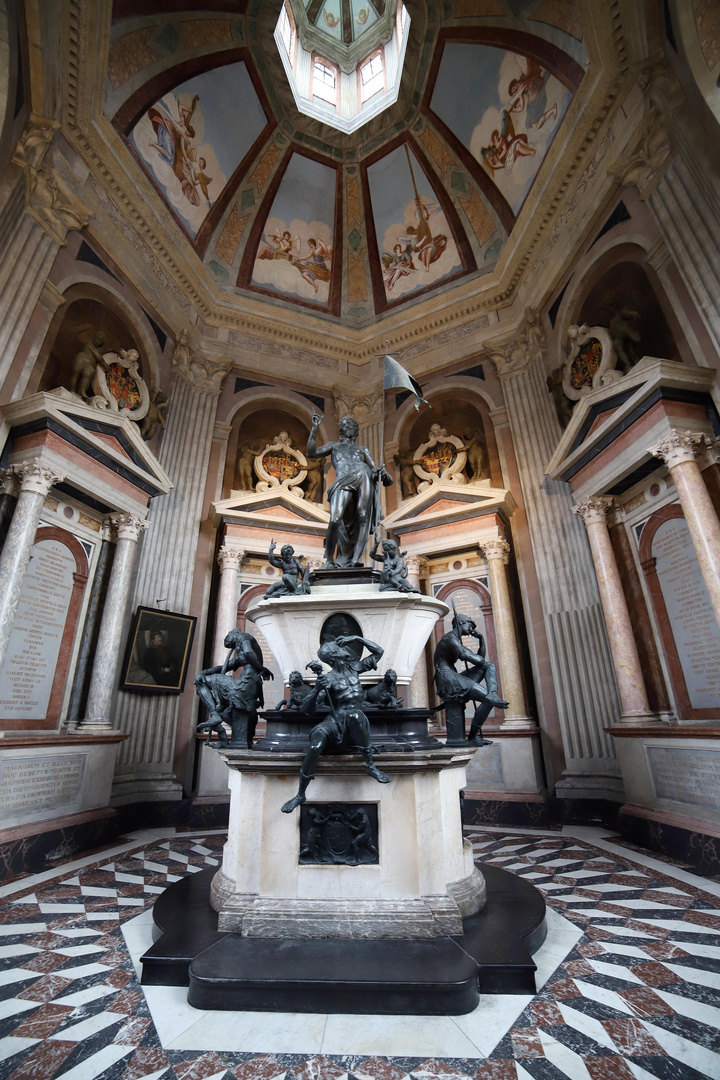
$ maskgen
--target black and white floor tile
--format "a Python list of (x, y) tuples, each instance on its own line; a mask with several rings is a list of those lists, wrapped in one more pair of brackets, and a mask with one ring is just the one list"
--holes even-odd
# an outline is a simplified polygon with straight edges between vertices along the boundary
[(555, 832), (478, 827), (467, 830), (478, 858), (526, 877), (545, 893), (548, 903), (548, 938), (539, 953), (536, 996), (485, 996), (476, 1011), (464, 1017), (361, 1017), (296, 1014), (200, 1012), (187, 1005), (184, 988), (140, 987), (138, 959), (151, 942), (152, 904), (157, 894), (178, 877), (220, 864), (224, 833), (185, 834), (153, 829), (136, 834), (124, 845), (0, 888), (0, 1077), (16, 1080), (304, 1080), (686, 1080), (720, 1077), (720, 885), (667, 861), (619, 846), (609, 832), (577, 827)]

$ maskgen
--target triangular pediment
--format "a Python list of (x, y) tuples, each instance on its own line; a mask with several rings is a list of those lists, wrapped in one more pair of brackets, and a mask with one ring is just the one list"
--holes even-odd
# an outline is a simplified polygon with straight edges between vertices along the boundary
[(329, 519), (329, 512), (320, 504), (305, 500), (291, 490), (278, 486), (262, 492), (254, 491), (235, 492), (228, 498), (212, 504), (210, 516), (214, 523), (226, 522), (265, 523), (294, 523), (311, 532), (326, 530)]
[(505, 489), (493, 488), (487, 481), (476, 484), (457, 485), (442, 483), (433, 484), (420, 493), (405, 501), (383, 520), (383, 526), (389, 531), (396, 529), (401, 532), (411, 525), (425, 524), (431, 526), (464, 521), (491, 513), (502, 512), (509, 518), (516, 507), (511, 492)]
[(137, 485), (150, 496), (162, 495), (173, 488), (172, 480), (142, 437), (137, 424), (127, 417), (106, 409), (100, 409), (62, 388), (48, 392), (41, 392), (11, 403), (3, 408), (5, 417), (16, 439), (29, 432), (48, 431), (59, 437), (54, 439), (55, 453), (63, 458), (62, 441), (68, 446), (68, 479), (81, 490), (94, 496), (90, 472), (84, 480), (82, 468), (75, 462), (77, 449), (99, 462), (126, 480)]
[(672, 414), (673, 403), (700, 404), (709, 391), (715, 378), (712, 370), (652, 357), (643, 357), (628, 374), (615, 378), (606, 385), (590, 391), (577, 402), (570, 420), (545, 471), (555, 479), (570, 480), (588, 456), (608, 450), (619, 436), (628, 431), (659, 402), (663, 402), (663, 413)]

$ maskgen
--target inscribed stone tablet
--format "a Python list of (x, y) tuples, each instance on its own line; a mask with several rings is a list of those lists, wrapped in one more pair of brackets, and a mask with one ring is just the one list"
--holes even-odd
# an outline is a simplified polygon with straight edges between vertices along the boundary
[(681, 518), (673, 518), (660, 525), (653, 539), (652, 554), (657, 558), (656, 569), (688, 691), (691, 707), (695, 709), (720, 707), (720, 633), (685, 520)]
[(47, 712), (73, 587), (73, 574), (76, 566), (75, 559), (67, 547), (56, 539), (46, 539), (35, 543), (25, 577), (5, 659), (0, 672), (0, 714), (5, 719), (46, 719)]
[(68, 811), (79, 809), (80, 804), (83, 778), (87, 754), (82, 754), (39, 756), (20, 758), (6, 758), (0, 762), (0, 802), (8, 818), (22, 818), (24, 814), (32, 814), (38, 811), (67, 807)]
[(700, 806), (708, 806), (720, 810), (720, 750), (650, 746), (646, 751), (657, 797)]

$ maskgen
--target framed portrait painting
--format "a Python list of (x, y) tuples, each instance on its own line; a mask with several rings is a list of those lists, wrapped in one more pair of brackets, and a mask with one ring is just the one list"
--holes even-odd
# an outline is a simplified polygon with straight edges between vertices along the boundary
[(180, 694), (184, 687), (197, 618), (187, 615), (139, 606), (133, 620), (121, 675), (120, 690), (149, 693)]

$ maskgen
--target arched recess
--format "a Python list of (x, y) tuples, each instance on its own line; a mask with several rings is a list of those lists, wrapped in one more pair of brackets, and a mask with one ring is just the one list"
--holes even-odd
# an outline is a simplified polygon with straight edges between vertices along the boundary
[[(469, 578), (458, 578), (444, 584), (438, 590), (436, 598), (444, 601), (452, 606), (453, 596), (458, 602), (458, 609), (461, 613), (469, 615), (476, 623), (478, 631), (483, 634), (486, 644), (486, 658), (498, 665), (497, 647), (491, 596), (488, 590), (480, 581)], [(434, 629), (435, 643), (439, 642), (443, 635), (451, 629), (452, 613), (443, 620), (438, 620)], [(477, 652), (477, 639), (465, 638), (463, 644)], [(493, 715), (505, 716), (503, 712), (496, 710)], [(472, 597), (476, 597), (476, 604), (472, 603)], [(471, 596), (468, 603), (468, 592)]]
[[(654, 513), (645, 524), (639, 541), (639, 557), (656, 617), (663, 650), (667, 662), (680, 720), (706, 722), (713, 719), (720, 724), (720, 666), (717, 661), (720, 650), (720, 631), (717, 627), (680, 505), (675, 503), (663, 507)], [(674, 531), (679, 534), (664, 538), (672, 548), (673, 571), (662, 578), (658, 572), (658, 556), (664, 553), (658, 547), (658, 531), (672, 521), (682, 522), (682, 527)], [(707, 688), (718, 703), (707, 707), (697, 707)], [(693, 649), (693, 626), (703, 626), (702, 638)], [(703, 609), (698, 616), (698, 607), (701, 603)], [(676, 634), (682, 638), (679, 643)]]
[[(230, 411), (225, 422), (232, 428), (228, 440), (223, 483), (223, 498), (229, 497), (230, 491), (241, 487), (238, 472), (238, 458), (242, 444), (248, 443), (255, 448), (261, 448), (283, 430), (290, 435), (293, 446), (304, 453), (311, 426), (313, 405), (301, 396), (280, 388), (264, 387), (243, 391), (237, 402)], [(321, 424), (318, 442), (325, 441), (325, 435)]]
[(487, 461), (484, 475), (474, 479), (489, 479), (494, 487), (502, 487), (504, 483), (494, 425), (490, 416), (493, 407), (481, 391), (467, 387), (448, 379), (441, 389), (428, 391), (426, 396), (432, 408), (415, 411), (411, 402), (404, 402), (395, 427), (399, 452), (405, 458), (430, 437), (429, 432), (433, 424), (438, 424), (447, 431), (448, 435), (455, 435), (466, 441), (468, 436), (477, 431), (481, 432), (487, 451)]
[(566, 352), (568, 328), (572, 325), (609, 325), (613, 309), (629, 302), (639, 311), (640, 319), (629, 319), (630, 325), (641, 334), (641, 355), (651, 355), (695, 365), (695, 360), (671, 301), (657, 272), (648, 260), (649, 239), (624, 235), (610, 240), (598, 248), (597, 255), (571, 283), (563, 299), (557, 319), (559, 352), (556, 363), (562, 363)]
[[(43, 656), (30, 659), (33, 674), (39, 677), (41, 687), (43, 670), (54, 672), (43, 717), (10, 718), (8, 711), (3, 713), (4, 719), (0, 720), (0, 728), (7, 730), (55, 730), (59, 723), (76, 632), (89, 572), (88, 558), (85, 550), (76, 537), (60, 527), (42, 525), (36, 532), (33, 550), (34, 559), (43, 560), (38, 545), (53, 542), (61, 544), (68, 550), (73, 561), (72, 582), (68, 590), (67, 570), (57, 565), (57, 557), (49, 552), (54, 581), (53, 597), (48, 600), (45, 615)], [(24, 612), (21, 605), (16, 618), (15, 631), (21, 635), (23, 623), (35, 626), (40, 615), (36, 608)], [(4, 669), (12, 669), (14, 651), (12, 638)], [(36, 688), (24, 688), (28, 699)], [(21, 657), (18, 662), (22, 667)]]
[(284, 696), (284, 682), (280, 668), (262, 633), (255, 624), (247, 620), (246, 613), (250, 603), (262, 598), (267, 586), (261, 585), (247, 587), (241, 594), (237, 609), (237, 625), (240, 629), (253, 635), (257, 640), (263, 653), (264, 665), (274, 674), (274, 680), (263, 683), (263, 692), (265, 704), (265, 708), (273, 708)]
[(27, 394), (69, 385), (73, 358), (82, 347), (82, 342), (96, 329), (102, 330), (106, 337), (104, 351), (134, 348), (140, 353), (140, 373), (152, 390), (160, 386), (159, 359), (157, 346), (148, 328), (142, 325), (138, 314), (127, 300), (114, 290), (89, 278), (74, 277), (61, 283), (66, 302), (54, 314), (38, 356), (26, 390)]

